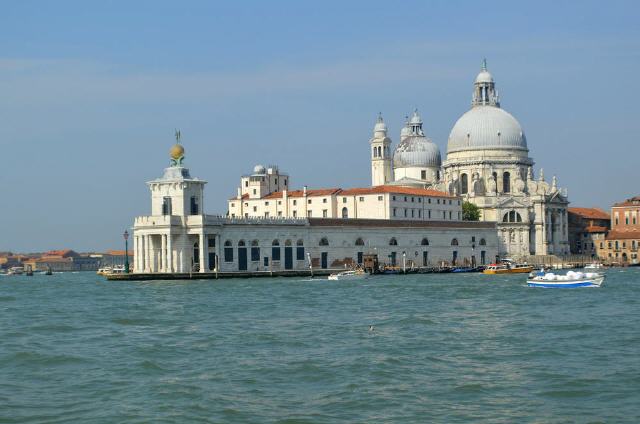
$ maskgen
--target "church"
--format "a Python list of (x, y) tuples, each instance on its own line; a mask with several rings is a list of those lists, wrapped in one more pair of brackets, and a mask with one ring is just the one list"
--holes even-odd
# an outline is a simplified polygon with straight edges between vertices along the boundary
[[(474, 81), (471, 108), (459, 118), (451, 130), (447, 144), (446, 160), (442, 161), (439, 148), (425, 133), (422, 119), (417, 110), (407, 117), (396, 147), (392, 149), (393, 142), (383, 118), (379, 114), (369, 141), (371, 160), (371, 187), (343, 189), (339, 188), (290, 191), (290, 178), (275, 166), (256, 166), (253, 173), (242, 177), (237, 195), (229, 200), (228, 214), (232, 217), (285, 217), (360, 218), (427, 221), (434, 220), (461, 220), (461, 201), (471, 202), (480, 208), (480, 221), (496, 222), (500, 255), (525, 260), (528, 256), (569, 255), (567, 191), (559, 189), (555, 175), (548, 184), (541, 168), (536, 179), (534, 172), (534, 161), (529, 155), (526, 136), (519, 122), (502, 108), (494, 79), (484, 60), (481, 69)], [(408, 204), (396, 201), (408, 198), (403, 193), (412, 193), (422, 204)], [(367, 202), (372, 194), (383, 203)], [(457, 199), (452, 205), (447, 195)]]

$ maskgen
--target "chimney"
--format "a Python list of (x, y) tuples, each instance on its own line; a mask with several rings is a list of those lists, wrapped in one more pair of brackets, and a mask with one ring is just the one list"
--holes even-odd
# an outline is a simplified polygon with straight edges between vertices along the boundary
[(307, 185), (303, 186), (303, 196), (307, 196), (307, 186), (305, 186)]
[(237, 192), (237, 198), (239, 201), (242, 197), (242, 188), (240, 187), (238, 187)]

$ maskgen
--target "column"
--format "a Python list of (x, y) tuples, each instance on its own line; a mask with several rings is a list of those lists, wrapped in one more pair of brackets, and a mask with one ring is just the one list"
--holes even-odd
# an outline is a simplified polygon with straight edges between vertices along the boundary
[(133, 240), (134, 245), (133, 246), (133, 254), (134, 258), (133, 265), (133, 273), (137, 272), (138, 268), (138, 236), (134, 235)]
[(150, 235), (146, 235), (146, 241), (145, 239), (146, 249), (146, 257), (145, 255), (146, 261), (146, 272), (153, 272), (152, 269), (152, 262), (151, 241), (151, 237)]
[(200, 267), (199, 272), (202, 273), (208, 271), (208, 267), (204, 257), (206, 257), (205, 253), (208, 249), (208, 243), (206, 243), (206, 238), (205, 240), (204, 232), (199, 233), (199, 261)]
[(167, 247), (167, 237), (164, 233), (161, 236), (161, 271), (163, 272), (167, 272), (167, 251), (166, 253)]
[(146, 236), (143, 235), (139, 236), (139, 244), (140, 250), (139, 254), (140, 268), (140, 272), (145, 272), (146, 270), (146, 265), (145, 256), (146, 252), (145, 245), (145, 237)]
[(174, 272), (173, 256), (172, 247), (172, 242), (171, 233), (170, 233), (168, 234), (167, 235), (167, 264), (168, 264), (167, 268), (167, 272), (171, 272), (170, 273)]

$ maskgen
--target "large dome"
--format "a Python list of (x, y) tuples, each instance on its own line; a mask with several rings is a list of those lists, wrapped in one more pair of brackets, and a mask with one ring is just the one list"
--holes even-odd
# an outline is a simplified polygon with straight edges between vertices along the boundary
[(458, 119), (449, 135), (447, 153), (466, 150), (501, 149), (528, 151), (525, 134), (517, 120), (510, 114), (497, 106), (479, 105), (474, 107)]
[(394, 168), (415, 167), (419, 167), (423, 168), (430, 167), (441, 167), (441, 155), (438, 146), (425, 136), (407, 136), (396, 148), (393, 156)]

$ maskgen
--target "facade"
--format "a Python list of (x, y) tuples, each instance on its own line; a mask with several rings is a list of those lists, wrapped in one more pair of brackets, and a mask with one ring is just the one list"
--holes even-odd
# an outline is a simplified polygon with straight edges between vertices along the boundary
[[(308, 191), (289, 196), (284, 188), (284, 180), (278, 190), (266, 196), (259, 192), (256, 181), (256, 196), (263, 196), (259, 199), (249, 199), (253, 194), (251, 184), (246, 185), (251, 193), (239, 193), (243, 200), (258, 200), (262, 202), (271, 194), (269, 206), (292, 207), (300, 213), (299, 217), (278, 216), (276, 208), (273, 215), (244, 216), (239, 213), (235, 216), (205, 215), (202, 210), (204, 181), (191, 177), (189, 170), (182, 165), (184, 149), (173, 146), (170, 166), (161, 177), (148, 183), (151, 194), (151, 215), (135, 217), (133, 236), (134, 256), (133, 273), (176, 273), (203, 272), (307, 270), (310, 264), (318, 268), (342, 268), (346, 265), (361, 263), (366, 253), (378, 254), (380, 262), (392, 265), (434, 266), (442, 262), (450, 264), (481, 264), (493, 261), (497, 253), (498, 244), (494, 222), (462, 222), (455, 212), (460, 210), (459, 199), (445, 193), (402, 187), (380, 187), (312, 193)], [(347, 207), (348, 217), (309, 218), (298, 206), (314, 208), (318, 205), (334, 205), (337, 212)], [(446, 219), (437, 220), (433, 211), (431, 219), (422, 219), (431, 208)], [(380, 215), (367, 218), (360, 217), (357, 211), (374, 211)], [(392, 220), (393, 209), (402, 211), (402, 216)], [(295, 206), (292, 200), (307, 200)], [(414, 210), (412, 219), (406, 211)], [(275, 187), (275, 171), (272, 177)]]
[(599, 244), (599, 257), (606, 262), (625, 265), (626, 264), (638, 264), (638, 249), (640, 246), (640, 196), (636, 196), (625, 201), (614, 205), (611, 211), (611, 229), (607, 234), (604, 241)]
[(594, 257), (598, 255), (598, 247), (600, 243), (604, 241), (606, 235), (610, 227), (610, 214), (598, 208), (583, 208), (573, 207), (568, 209), (568, 219), (569, 235), (570, 253), (575, 254), (588, 255)]
[(81, 255), (74, 251), (69, 249), (57, 250), (49, 251), (37, 258), (33, 258), (23, 261), (24, 268), (30, 267), (34, 271), (45, 271), (49, 269), (55, 272), (74, 271), (94, 271), (98, 269), (100, 263), (99, 259), (86, 255)]

